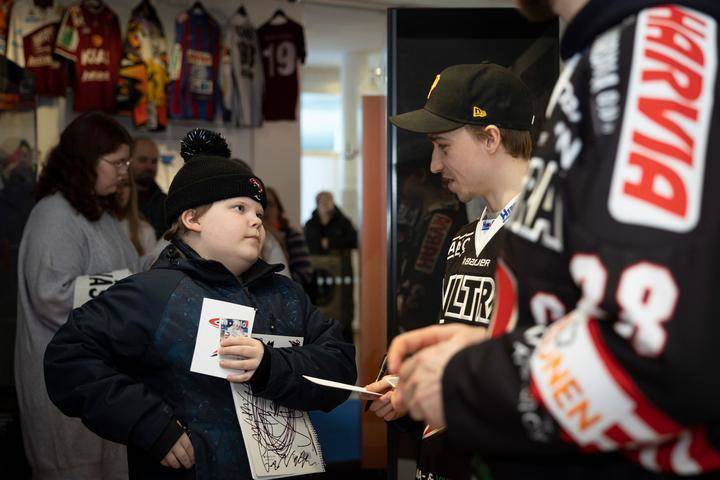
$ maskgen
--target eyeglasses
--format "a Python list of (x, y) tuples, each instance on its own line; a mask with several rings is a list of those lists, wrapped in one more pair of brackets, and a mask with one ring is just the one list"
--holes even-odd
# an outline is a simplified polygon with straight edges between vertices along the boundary
[(100, 159), (112, 165), (116, 168), (116, 170), (128, 169), (130, 165), (130, 160), (117, 160), (111, 161), (105, 158)]

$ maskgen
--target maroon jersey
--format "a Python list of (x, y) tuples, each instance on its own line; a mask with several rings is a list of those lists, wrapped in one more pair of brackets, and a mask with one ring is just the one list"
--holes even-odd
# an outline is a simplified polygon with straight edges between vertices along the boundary
[(52, 96), (64, 96), (67, 86), (65, 69), (63, 64), (52, 56), (58, 27), (63, 16), (63, 7), (56, 5), (43, 8), (36, 6), (32, 0), (19, 0), (14, 3), (8, 31), (7, 52), (7, 58), (32, 72), (36, 79), (36, 90), (38, 94)]
[(298, 95), (298, 61), (304, 64), (306, 53), (303, 26), (289, 19), (284, 23), (277, 25), (267, 22), (257, 31), (262, 56), (265, 79), (265, 91), (263, 101), (263, 114), (265, 120), (295, 120)]
[(75, 111), (100, 110), (111, 112), (115, 111), (119, 66), (122, 53), (121, 32), (117, 15), (103, 3), (96, 10), (83, 3), (70, 6), (62, 21), (56, 43), (55, 52), (74, 62), (74, 98), (73, 107)]

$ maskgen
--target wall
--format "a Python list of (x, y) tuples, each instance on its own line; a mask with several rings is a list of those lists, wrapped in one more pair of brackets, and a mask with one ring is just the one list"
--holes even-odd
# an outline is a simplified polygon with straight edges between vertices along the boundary
[[(247, 161), (267, 185), (275, 187), (286, 198), (285, 207), (292, 222), (298, 225), (300, 213), (299, 202), (289, 200), (300, 198), (300, 121), (267, 122), (259, 129), (245, 129), (229, 128), (218, 122), (171, 120), (167, 131), (156, 133), (133, 129), (129, 118), (118, 117), (133, 135), (148, 135), (160, 145), (162, 153), (170, 155), (179, 152), (180, 139), (192, 128), (201, 127), (213, 129), (224, 135), (230, 145), (233, 155)], [(203, 0), (203, 5), (222, 26), (242, 3), (252, 22), (258, 27), (271, 17), (277, 8), (282, 8), (287, 15), (299, 23), (303, 24), (303, 5), (276, 0), (250, 0), (229, 3), (218, 0)], [(77, 114), (71, 111), (71, 95), (67, 99), (43, 100), (38, 112), (38, 150), (42, 161), (50, 148), (56, 144), (61, 131)], [(173, 43), (175, 32), (175, 16), (192, 5), (194, 1), (151, 0), (162, 22), (169, 45)], [(140, 0), (105, 0), (118, 15), (124, 36), (131, 10), (138, 4)], [(59, 2), (68, 6), (67, 0)]]

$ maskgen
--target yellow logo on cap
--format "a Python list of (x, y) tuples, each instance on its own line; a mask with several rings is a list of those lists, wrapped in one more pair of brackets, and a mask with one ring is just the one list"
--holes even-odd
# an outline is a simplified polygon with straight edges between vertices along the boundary
[(431, 87), (427, 96), (427, 99), (429, 99), (434, 89), (435, 89), (439, 82), (441, 75), (439, 74), (437, 75), (436, 75), (435, 79)]
[(487, 116), (487, 112), (484, 110), (476, 106), (473, 106), (473, 117), (476, 118), (483, 118)]

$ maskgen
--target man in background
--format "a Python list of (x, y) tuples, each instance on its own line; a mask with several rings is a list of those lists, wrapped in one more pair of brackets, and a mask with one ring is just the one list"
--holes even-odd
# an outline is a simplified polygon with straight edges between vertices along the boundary
[(166, 195), (160, 188), (155, 180), (158, 168), (158, 162), (160, 154), (157, 146), (150, 138), (140, 137), (135, 139), (130, 169), (137, 187), (139, 209), (149, 223), (153, 226), (157, 238), (161, 238), (166, 229), (166, 224), (164, 214), (164, 204)]

